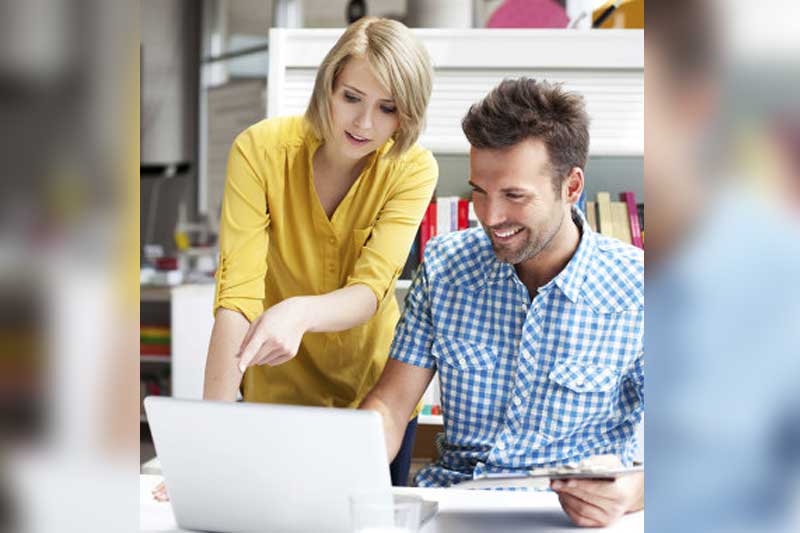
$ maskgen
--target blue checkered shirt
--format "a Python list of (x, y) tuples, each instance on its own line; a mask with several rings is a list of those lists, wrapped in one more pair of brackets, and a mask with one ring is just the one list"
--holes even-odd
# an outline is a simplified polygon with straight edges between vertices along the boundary
[(580, 244), (568, 264), (556, 277), (539, 289), (533, 301), (511, 265), (498, 261), (482, 227), (433, 238), (426, 246), (424, 262), (417, 272), (406, 300), (406, 310), (398, 325), (389, 357), (409, 364), (438, 370), (445, 432), (438, 461), (417, 473), (416, 484), (427, 487), (448, 486), (487, 472), (501, 472), (573, 463), (594, 455), (613, 454), (630, 466), (638, 448), (634, 434), (643, 412), (644, 363), (643, 358), (644, 308), (643, 251), (592, 231), (578, 210), (573, 218), (582, 229)]

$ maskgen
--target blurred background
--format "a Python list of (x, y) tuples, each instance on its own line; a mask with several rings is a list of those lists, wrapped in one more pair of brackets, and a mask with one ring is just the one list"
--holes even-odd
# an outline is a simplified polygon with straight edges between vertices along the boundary
[[(31, 0), (0, 5), (0, 531), (113, 531), (138, 530), (140, 442), (148, 433), (138, 405), (142, 393), (166, 393), (172, 385), (169, 362), (159, 353), (141, 357), (144, 343), (157, 353), (172, 331), (140, 329), (142, 313), (155, 326), (171, 325), (171, 285), (207, 282), (213, 269), (214, 222), (222, 159), (235, 133), (265, 115), (270, 27), (341, 27), (359, 13), (397, 17), (414, 27), (542, 27), (587, 30), (609, 6), (605, 2), (420, 1), (206, 1)], [(800, 108), (798, 7), (791, 1), (649, 0), (645, 9), (645, 157), (605, 157), (589, 163), (599, 193), (607, 176), (645, 185), (637, 194), (648, 202), (647, 260), (647, 531), (800, 531), (800, 408), (796, 384), (800, 375)], [(602, 23), (601, 27), (643, 27), (623, 1)], [(464, 176), (465, 161), (455, 156), (441, 163), (443, 173)]]

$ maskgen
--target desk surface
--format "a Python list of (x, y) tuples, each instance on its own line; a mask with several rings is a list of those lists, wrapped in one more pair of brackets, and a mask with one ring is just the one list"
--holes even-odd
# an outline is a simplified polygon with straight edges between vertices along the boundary
[[(571, 531), (590, 531), (573, 525), (562, 510), (554, 493), (543, 492), (476, 491), (447, 489), (395, 488), (396, 493), (421, 495), (424, 499), (439, 502), (439, 514), (424, 527), (421, 533), (477, 533), (502, 531), (508, 533), (533, 531), (542, 532)], [(177, 532), (188, 531), (177, 528), (169, 502), (155, 502), (149, 492), (162, 480), (161, 476), (141, 475), (140, 480), (140, 527), (142, 531)], [(623, 533), (640, 533), (644, 531), (644, 512), (627, 515), (611, 527), (603, 530)]]

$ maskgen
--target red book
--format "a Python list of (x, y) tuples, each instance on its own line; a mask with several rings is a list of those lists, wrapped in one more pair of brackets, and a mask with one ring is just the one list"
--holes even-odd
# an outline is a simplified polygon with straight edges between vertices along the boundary
[(458, 201), (458, 218), (457, 229), (460, 230), (469, 229), (469, 222), (468, 218), (469, 212), (469, 200), (461, 198)]
[(437, 229), (437, 216), (436, 205), (435, 201), (430, 203), (422, 220), (420, 230), (420, 244), (419, 248), (420, 252), (420, 262), (422, 262), (424, 258), (424, 252), (427, 241), (436, 235)]
[(140, 343), (140, 354), (145, 355), (170, 356), (170, 344), (154, 344)]
[(630, 223), (632, 242), (632, 244), (642, 249), (644, 248), (643, 245), (642, 234), (639, 219), (635, 195), (633, 192), (622, 192), (618, 195), (620, 200), (626, 203)]

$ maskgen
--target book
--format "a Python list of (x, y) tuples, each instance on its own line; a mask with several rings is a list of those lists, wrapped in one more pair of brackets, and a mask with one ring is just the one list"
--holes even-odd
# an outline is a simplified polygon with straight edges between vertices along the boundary
[(436, 235), (444, 235), (450, 232), (451, 228), (451, 197), (438, 197), (436, 201), (437, 225)]
[(631, 234), (632, 244), (643, 249), (642, 232), (635, 195), (635, 193), (627, 191), (629, 192), (621, 192), (619, 195), (620, 200), (626, 204)]
[(494, 473), (485, 473), (473, 479), (462, 482), (452, 486), (451, 488), (464, 489), (491, 489), (520, 487), (533, 488), (543, 488), (548, 486), (550, 480), (559, 479), (578, 479), (613, 480), (619, 477), (633, 474), (644, 471), (644, 467), (640, 465), (628, 467), (609, 468), (605, 466), (589, 465), (580, 465), (576, 466), (567, 465), (563, 466), (539, 468), (518, 472)]
[(171, 346), (168, 344), (152, 344), (140, 343), (140, 355), (157, 356), (169, 356), (171, 352)]
[(458, 217), (457, 230), (463, 230), (469, 228), (469, 203), (470, 203), (467, 199), (460, 198), (458, 201)]
[(598, 192), (596, 197), (597, 205), (597, 215), (598, 231), (602, 234), (609, 237), (615, 237), (615, 231), (613, 225), (613, 220), (611, 207), (610, 194), (607, 192)]
[(640, 229), (641, 229), (642, 244), (644, 244), (644, 233), (645, 229), (644, 224), (644, 204), (640, 202), (637, 206), (637, 212), (639, 220)]
[(449, 197), (450, 201), (450, 232), (454, 232), (458, 230), (458, 216), (459, 218), (458, 210), (458, 206), (460, 198), (456, 197)]
[(428, 207), (422, 221), (420, 228), (419, 251), (419, 259), (420, 263), (423, 262), (425, 246), (428, 240), (437, 234), (437, 202), (431, 202)]
[(478, 227), (480, 224), (474, 209), (474, 204), (471, 200), (468, 204), (468, 227), (471, 228)]
[(614, 237), (628, 244), (632, 244), (631, 228), (629, 223), (628, 210), (626, 202), (610, 201), (611, 206), (614, 231)]
[(586, 211), (585, 213), (587, 221), (591, 229), (596, 232), (598, 231), (597, 226), (597, 219), (596, 202), (592, 201), (588, 201), (586, 204)]

